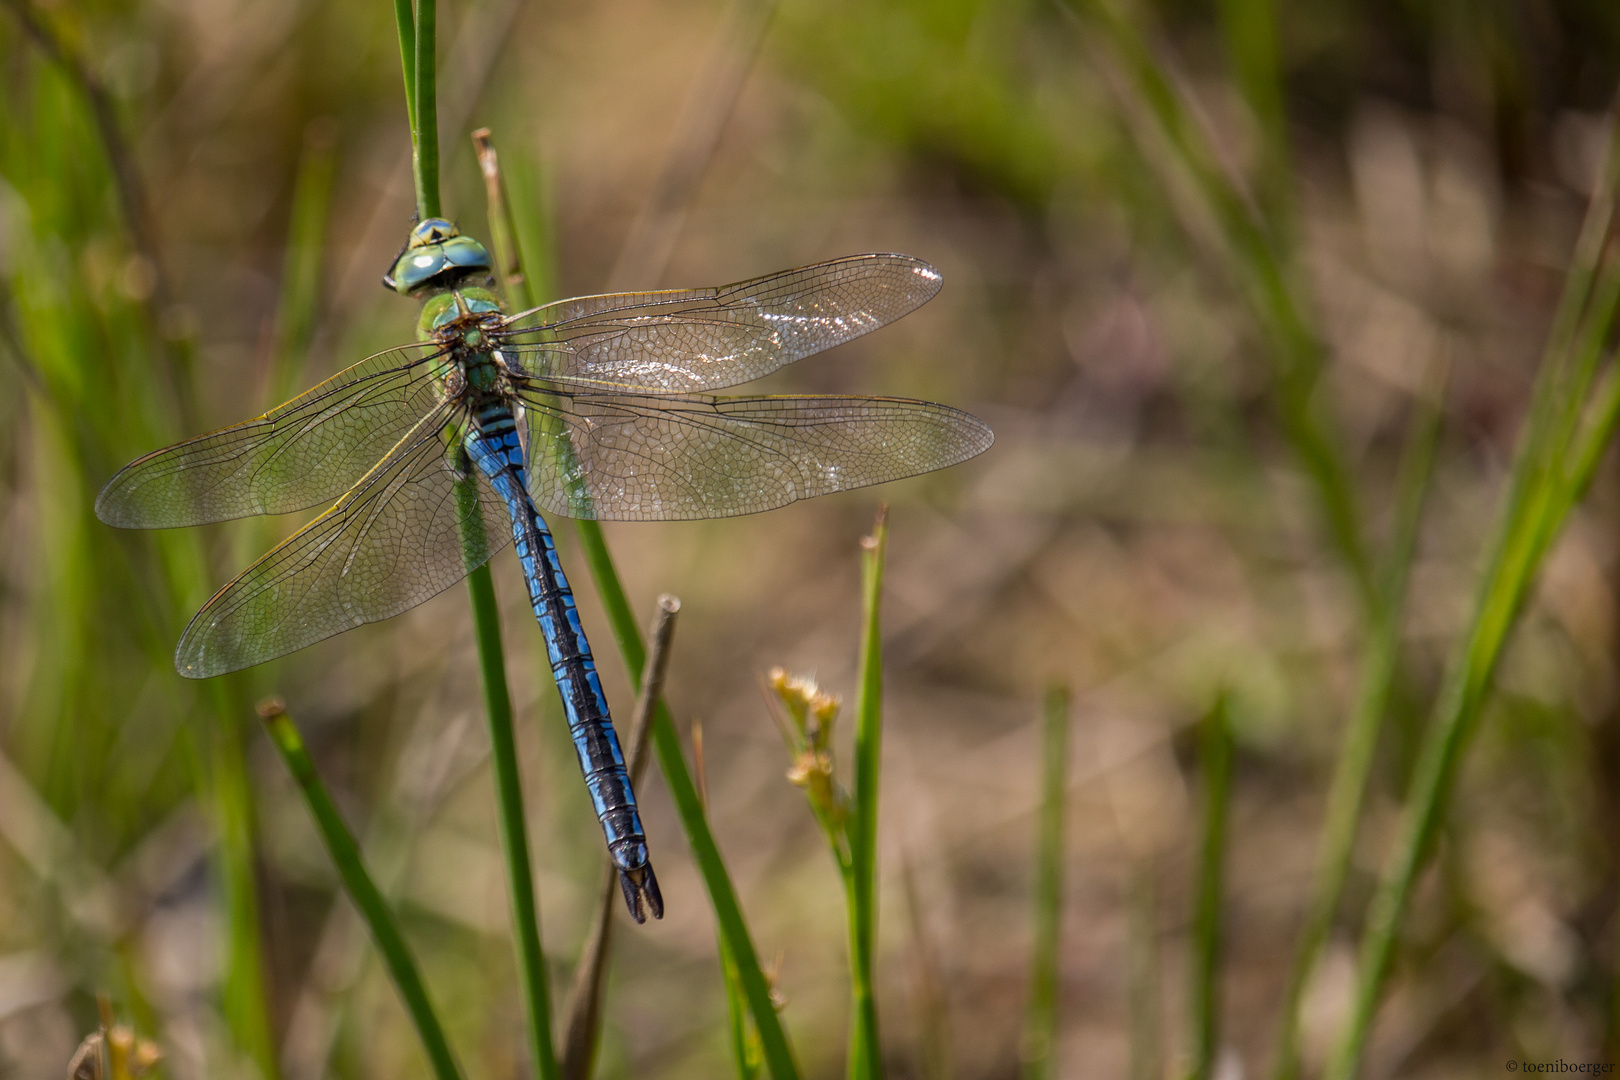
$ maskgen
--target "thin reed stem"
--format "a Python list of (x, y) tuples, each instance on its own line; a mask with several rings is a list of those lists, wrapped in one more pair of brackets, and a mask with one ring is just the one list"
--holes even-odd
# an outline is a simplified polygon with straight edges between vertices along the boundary
[[(491, 741), (491, 755), (499, 814), (499, 832), (506, 866), (516, 960), (535, 1075), (542, 1080), (554, 1080), (559, 1074), (551, 1033), (550, 1002), (529, 847), (496, 595), (487, 561), (470, 572), (467, 580)], [(436, 0), (417, 0), (414, 41), (408, 41), (402, 20), (400, 34), (401, 56), (414, 54), (414, 67), (406, 72), (407, 95), (414, 98), (413, 163), (419, 220), (440, 215), (436, 97)], [(457, 498), (463, 503), (459, 515), (464, 549), (471, 552), (488, 550), (476, 508), (477, 492), (470, 484), (457, 483)]]
[[(414, 42), (415, 63), (414, 68), (413, 162), (418, 218), (422, 219), (441, 216), (439, 185), (439, 146), (436, 97), (436, 0), (417, 0)], [(406, 43), (401, 39), (402, 52)]]
[(1256, 120), (1262, 145), (1256, 164), (1257, 201), (1266, 224), (1274, 236), (1285, 236), (1291, 229), (1292, 172), (1275, 0), (1222, 0), (1218, 6), (1229, 62), (1237, 85)]
[(1070, 696), (1066, 687), (1054, 685), (1048, 689), (1043, 705), (1042, 776), (1039, 814), (1029, 1000), (1025, 1012), (1022, 1076), (1027, 1080), (1047, 1080), (1057, 1074), (1054, 1056), (1058, 1017), (1058, 965), (1064, 867), (1064, 822), (1066, 799)]
[[(591, 1073), (600, 1034), (607, 962), (620, 890), (616, 868), (608, 864), (603, 871), (595, 917), (576, 967), (564, 1027), (562, 1074), (568, 1080), (587, 1080)], [(666, 593), (658, 598), (658, 609), (650, 635), (652, 644), (646, 660), (626, 742), (627, 769), (633, 790), (645, 773), (646, 749), (654, 703), (661, 698), (680, 601)]]
[(259, 712), (274, 745), (297, 784), (347, 892), (368, 927), (418, 1032), (437, 1080), (459, 1080), (462, 1076), (408, 947), (384, 899), (364, 865), (361, 852), (321, 780), (297, 730), (281, 703), (273, 700), (260, 705)]
[(90, 63), (60, 35), (28, 0), (0, 0), (11, 9), (27, 36), (63, 71), (85, 98), (111, 177), (126, 231), (135, 254), (143, 259), (152, 276), (152, 289), (140, 303), (150, 343), (161, 362), (156, 373), (160, 384), (174, 409), (182, 430), (195, 428), (196, 405), (191, 384), (191, 343), (161, 331), (165, 313), (172, 308), (175, 298), (151, 209), (152, 205), (133, 150), (118, 121), (116, 103)]
[[(523, 987), (529, 1038), (538, 1077), (548, 1080), (562, 1075), (552, 1039), (550, 999), (540, 932), (538, 906), (533, 885), (521, 787), (512, 732), (512, 714), (507, 685), (495, 594), (487, 562), (468, 577), (492, 740), (491, 749), (502, 812), (501, 832), (512, 901), (512, 916), (520, 979)], [(497, 161), (486, 130), (474, 134), (490, 197), (489, 218), (502, 224), (496, 232), (498, 259), (513, 259), (506, 204), (502, 195)], [(469, 514), (462, 519), (469, 523), (476, 519)]]
[(408, 123), (412, 138), (413, 150), (418, 141), (418, 122), (417, 117), (415, 19), (412, 0), (394, 0), (394, 8), (397, 34), (400, 50)]
[[(734, 988), (739, 987), (755, 1020), (760, 1054), (775, 1080), (798, 1075), (789, 1043), (776, 1013), (768, 981), (761, 969), (729, 875), (708, 828), (704, 802), (687, 771), (669, 709), (659, 701), (654, 713), (654, 746), (714, 907), (720, 931), (722, 968), (727, 974), (728, 1000), (735, 1006)], [(613, 279), (635, 273), (656, 279), (671, 253), (682, 216), (713, 153), (725, 121), (744, 82), (747, 64), (708, 64), (711, 77), (704, 92), (684, 114), (652, 194), (623, 243)], [(631, 677), (641, 670), (643, 650), (637, 628), (597, 521), (577, 520), (578, 536)], [(733, 49), (755, 55), (775, 0), (735, 0), (721, 34)], [(748, 1077), (750, 1042), (742, 1032), (738, 1069)], [(748, 5), (757, 1), (758, 22), (750, 26)], [(539, 268), (527, 267), (530, 280)]]
[(748, 1005), (736, 964), (723, 936), (718, 944), (722, 973), (727, 999), (727, 1035), (739, 1080), (756, 1080), (762, 1063), (759, 1040), (754, 1030), (750, 1028)]
[(491, 245), (502, 290), (508, 304), (514, 310), (523, 310), (533, 306), (519, 252), (512, 210), (507, 200), (497, 152), (493, 145), (490, 128), (476, 129), (472, 134), (476, 157), (485, 181)]
[(873, 976), (876, 921), (876, 858), (879, 782), (881, 766), (883, 669), (881, 634), (881, 597), (887, 537), (886, 507), (880, 507), (872, 535), (862, 539), (862, 631), (857, 674), (858, 686), (852, 779), (854, 791), (850, 817), (846, 825), (849, 849), (851, 968), (853, 1017), (849, 1067), (851, 1080), (875, 1080), (883, 1074)]
[(209, 732), (210, 756), (208, 775), (214, 806), (214, 823), (219, 832), (218, 860), (226, 919), (227, 958), (222, 989), (222, 1009), (236, 1041), (268, 1080), (280, 1076), (271, 1030), (255, 848), (255, 810), (243, 743), (242, 724), (249, 711), (240, 675), (215, 681), (210, 694), (216, 721)]
[(531, 867), (521, 783), (494, 588), (487, 562), (468, 577), (491, 742), (491, 758), (496, 784), (500, 836), (505, 857), (520, 986), (523, 993), (529, 1040), (536, 1074), (542, 1080), (554, 1080), (561, 1075), (552, 1042), (549, 995)]
[[(763, 1056), (757, 1031), (751, 1024), (749, 1008), (736, 963), (723, 935), (718, 938), (718, 951), (727, 1005), (727, 1027), (728, 1039), (739, 1080), (755, 1080), (763, 1064)], [(708, 807), (707, 774), (702, 723), (699, 719), (693, 718), (690, 735), (692, 749), (694, 778), (700, 802), (706, 814)]]
[(1299, 1074), (1298, 1014), (1305, 987), (1327, 941), (1347, 881), (1363, 806), (1397, 668), (1406, 583), (1415, 550), (1438, 444), (1449, 365), (1443, 356), (1432, 363), (1426, 385), (1415, 401), (1399, 474), (1395, 526), (1383, 573), (1382, 598), (1369, 631), (1355, 699), (1330, 784), (1317, 871), (1279, 1014), (1279, 1025), (1272, 1066), (1272, 1080), (1291, 1080)]
[[(715, 913), (721, 933), (737, 965), (738, 975), (758, 1032), (765, 1062), (774, 1080), (787, 1080), (799, 1075), (788, 1040), (772, 1001), (769, 984), (762, 970), (733, 885), (708, 824), (703, 805), (685, 761), (674, 724), (666, 703), (655, 704), (652, 732), (653, 745)], [(575, 522), (587, 561), (628, 671), (638, 686), (647, 652), (599, 526), (595, 521), (580, 520)]]
[(1203, 719), (1200, 730), (1200, 760), (1202, 787), (1202, 833), (1193, 922), (1190, 998), (1192, 1015), (1192, 1080), (1211, 1080), (1219, 1048), (1219, 970), (1222, 948), (1221, 910), (1232, 761), (1232, 739), (1227, 716), (1227, 700), (1224, 691)]

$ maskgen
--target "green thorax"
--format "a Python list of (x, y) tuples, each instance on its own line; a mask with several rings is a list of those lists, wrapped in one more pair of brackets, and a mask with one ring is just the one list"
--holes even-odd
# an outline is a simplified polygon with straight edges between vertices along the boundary
[(440, 377), (448, 376), (452, 369), (458, 369), (466, 387), (482, 392), (496, 392), (503, 384), (502, 369), (495, 356), (496, 345), (489, 332), (500, 324), (503, 305), (494, 293), (482, 287), (468, 287), (433, 295), (424, 303), (418, 329), (420, 340), (436, 342), (449, 350), (438, 362)]
[(501, 301), (493, 291), (484, 287), (472, 286), (432, 295), (424, 303), (418, 325), (418, 335), (421, 340), (459, 339), (459, 343), (474, 349), (485, 349), (491, 346), (486, 332), (493, 319), (504, 313)]

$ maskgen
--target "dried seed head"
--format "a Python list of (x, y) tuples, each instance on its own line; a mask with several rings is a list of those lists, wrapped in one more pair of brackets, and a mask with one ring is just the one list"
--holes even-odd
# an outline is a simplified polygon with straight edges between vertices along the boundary
[(152, 1041), (141, 1039), (137, 1042), (130, 1060), (131, 1075), (138, 1078), (154, 1068), (162, 1059), (163, 1055), (161, 1049)]
[(833, 764), (831, 756), (824, 751), (807, 751), (797, 757), (786, 775), (789, 782), (804, 789), (812, 803), (828, 813), (835, 813), (838, 808), (838, 798), (833, 779)]

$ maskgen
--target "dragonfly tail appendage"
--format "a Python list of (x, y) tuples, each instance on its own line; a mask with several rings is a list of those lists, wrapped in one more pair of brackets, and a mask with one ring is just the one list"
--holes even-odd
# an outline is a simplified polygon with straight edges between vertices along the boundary
[(663, 901), (656, 877), (649, 863), (634, 870), (618, 869), (619, 881), (630, 915), (638, 924), (644, 923), (649, 913), (654, 919), (661, 919), (663, 914)]

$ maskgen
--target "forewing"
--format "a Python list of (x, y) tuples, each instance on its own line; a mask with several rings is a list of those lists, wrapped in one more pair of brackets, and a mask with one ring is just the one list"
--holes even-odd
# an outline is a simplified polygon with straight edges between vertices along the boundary
[(558, 396), (531, 394), (525, 410), (529, 427), (530, 491), (540, 509), (579, 518), (649, 521), (723, 517), (764, 511), (804, 498), (895, 480), (949, 466), (988, 449), (994, 434), (976, 417), (944, 405), (906, 399), (852, 396), (713, 397), (704, 395), (663, 396), (582, 392)]
[(182, 675), (199, 679), (247, 667), (285, 654), (355, 626), (391, 617), (427, 600), (484, 563), (511, 538), (503, 504), (474, 467), (461, 470), (441, 431), (455, 410), (447, 404), (432, 412), (339, 502), (257, 562), (208, 601), (189, 624), (176, 650), (176, 665)]
[(871, 254), (851, 256), (717, 288), (591, 296), (561, 301), (513, 319), (514, 329), (503, 333), (503, 354), (514, 369), (536, 378), (668, 392), (713, 390), (751, 381), (799, 359), (870, 332), (914, 310), (938, 292), (942, 278), (931, 265), (903, 254)]
[(432, 373), (438, 347), (424, 344), (389, 350), (369, 357), (260, 417), (170, 446), (139, 458), (116, 473), (99, 494), (95, 510), (103, 522), (120, 527), (161, 528), (193, 525), (253, 515), (291, 512), (337, 498), (375, 465), (442, 397)]

